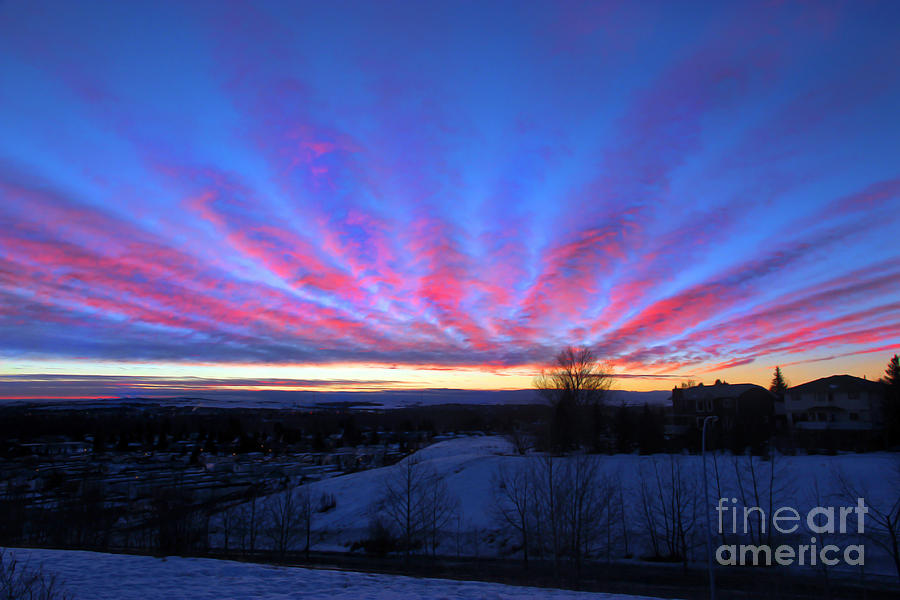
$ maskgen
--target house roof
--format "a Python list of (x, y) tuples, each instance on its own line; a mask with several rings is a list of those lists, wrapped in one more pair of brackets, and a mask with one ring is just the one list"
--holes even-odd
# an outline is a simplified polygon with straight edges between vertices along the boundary
[(797, 391), (801, 392), (810, 391), (826, 391), (833, 390), (850, 391), (873, 390), (877, 391), (883, 389), (883, 384), (877, 382), (856, 377), (844, 374), (846, 375), (835, 375), (819, 379), (789, 388), (789, 392)]
[(767, 393), (769, 392), (764, 388), (755, 384), (746, 383), (740, 384), (723, 384), (719, 384), (704, 386), (698, 386), (682, 389), (683, 398), (690, 400), (705, 399), (732, 398), (736, 398), (748, 391), (757, 389)]

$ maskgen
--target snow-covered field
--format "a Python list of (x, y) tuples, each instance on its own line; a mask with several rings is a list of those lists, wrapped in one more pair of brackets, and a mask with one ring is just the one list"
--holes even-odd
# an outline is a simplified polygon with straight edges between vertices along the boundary
[[(441, 598), (629, 598), (492, 584), (259, 565), (209, 559), (157, 558), (70, 551), (14, 549), (18, 557), (57, 575), (78, 598), (105, 599), (302, 598)], [(514, 469), (538, 458), (516, 455), (510, 442), (500, 436), (464, 437), (440, 442), (415, 453), (415, 461), (444, 478), (448, 493), (459, 498), (459, 518), (445, 534), (438, 552), (446, 554), (519, 557), (514, 539), (499, 532), (491, 511), (495, 473), (501, 468)], [(815, 506), (846, 506), (852, 504), (840, 491), (839, 475), (863, 494), (868, 505), (888, 506), (897, 498), (900, 456), (876, 453), (829, 456), (777, 456), (774, 465), (774, 506), (794, 506), (801, 514)], [(312, 543), (315, 550), (349, 551), (355, 542), (365, 539), (388, 479), (404, 468), (403, 463), (309, 483), (306, 487), (314, 498), (332, 494), (337, 503), (332, 509), (314, 513)], [(690, 481), (700, 507), (702, 459), (698, 456), (597, 455), (590, 458), (621, 487), (624, 517), (617, 516), (613, 528), (629, 530), (631, 558), (625, 557), (619, 548), (612, 553), (613, 560), (640, 561), (647, 542), (640, 503), (640, 487), (677, 464)], [(722, 454), (708, 460), (711, 490), (707, 507), (715, 520), (715, 499), (750, 493), (749, 459)], [(865, 567), (867, 576), (879, 574), (891, 580), (896, 574), (888, 556), (867, 540)], [(704, 529), (699, 514), (694, 521), (692, 560), (703, 560)], [(771, 462), (753, 459), (762, 497), (766, 497)], [(212, 544), (220, 546), (222, 522), (212, 522)], [(304, 542), (299, 535), (291, 546), (301, 551)], [(257, 547), (266, 547), (265, 533), (261, 533)], [(831, 542), (859, 543), (848, 538)], [(231, 549), (238, 547), (232, 531)], [(269, 514), (261, 506), (260, 515)]]
[(27, 549), (10, 549), (17, 557), (35, 567), (42, 565), (47, 572), (58, 576), (65, 590), (77, 600), (246, 600), (254, 599), (281, 600), (300, 598), (312, 600), (416, 599), (420, 600), (489, 599), (494, 600), (538, 598), (552, 600), (642, 600), (636, 596), (597, 594), (551, 589), (521, 587), (490, 583), (421, 578), (318, 569), (271, 566), (211, 559), (181, 558), (160, 559), (151, 557), (95, 553), (91, 552)]
[[(497, 525), (492, 515), (493, 477), (500, 467), (512, 469), (532, 459), (517, 455), (509, 441), (500, 436), (458, 438), (437, 443), (415, 453), (421, 465), (432, 469), (445, 479), (450, 492), (460, 500), (460, 517), (447, 532), (440, 551), (449, 554), (518, 556), (502, 536), (490, 535)], [(837, 476), (842, 475), (862, 492), (868, 504), (890, 505), (897, 496), (900, 456), (884, 453), (827, 456), (777, 456), (775, 462), (773, 507), (791, 506), (803, 514), (813, 507), (851, 505), (841, 493)], [(337, 503), (334, 509), (313, 515), (313, 549), (348, 551), (354, 543), (366, 537), (386, 480), (396, 470), (402, 468), (402, 461), (396, 465), (359, 472), (311, 483), (308, 487), (313, 498), (332, 493)], [(591, 458), (599, 462), (601, 471), (616, 479), (623, 487), (624, 519), (634, 541), (631, 551), (639, 557), (647, 551), (640, 547), (644, 529), (639, 502), (639, 489), (642, 479), (653, 481), (655, 467), (665, 474), (673, 459), (678, 461), (681, 469), (690, 476), (694, 492), (702, 492), (702, 457), (689, 455), (677, 456), (599, 455)], [(752, 482), (748, 480), (748, 458), (722, 454), (709, 458), (710, 500), (707, 505), (715, 522), (714, 506), (718, 497), (741, 497), (752, 493)], [(867, 547), (866, 572), (895, 574), (892, 564), (875, 545)], [(761, 498), (766, 499), (770, 463), (754, 458)], [(701, 520), (697, 517), (694, 559), (703, 560)], [(463, 546), (459, 547), (460, 529), (466, 534)], [(299, 540), (294, 546), (301, 550), (304, 542)], [(718, 469), (718, 485), (714, 469)]]

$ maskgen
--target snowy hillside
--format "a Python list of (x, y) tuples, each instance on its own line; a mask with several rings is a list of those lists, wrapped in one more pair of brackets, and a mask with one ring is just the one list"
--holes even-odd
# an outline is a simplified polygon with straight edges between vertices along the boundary
[[(414, 454), (423, 466), (432, 468), (445, 479), (450, 489), (460, 500), (462, 514), (468, 519), (468, 527), (487, 527), (491, 525), (486, 511), (490, 494), (491, 477), (499, 465), (512, 458), (513, 448), (507, 440), (497, 437), (475, 437), (439, 442)], [(386, 478), (402, 466), (402, 462), (394, 466), (360, 472), (312, 483), (310, 489), (314, 498), (322, 494), (333, 494), (338, 503), (334, 509), (314, 516), (314, 528), (320, 535), (325, 547), (346, 551), (345, 546), (362, 538), (368, 526), (373, 502), (380, 496)]]
[[(842, 476), (863, 494), (868, 504), (882, 505), (897, 493), (895, 486), (898, 458), (889, 454), (856, 454), (832, 456), (776, 456), (774, 473), (770, 473), (771, 462), (722, 454), (709, 458), (711, 515), (716, 518), (713, 508), (718, 497), (746, 498), (752, 491), (751, 469), (755, 470), (760, 497), (766, 499), (769, 476), (773, 477), (773, 506), (792, 506), (802, 513), (817, 505), (840, 506), (848, 505), (841, 493), (838, 476)], [(518, 456), (505, 438), (487, 436), (455, 439), (437, 443), (414, 454), (422, 467), (431, 469), (445, 480), (450, 495), (459, 499), (459, 516), (448, 528), (439, 553), (454, 554), (514, 556), (516, 551), (511, 540), (495, 535), (498, 522), (492, 517), (493, 479), (499, 467), (512, 470), (538, 458)], [(312, 544), (315, 549), (346, 551), (367, 535), (386, 481), (404, 465), (408, 458), (395, 465), (346, 475), (312, 483), (306, 486), (314, 500), (324, 495), (334, 495), (335, 508), (313, 514)], [(676, 464), (699, 507), (702, 463), (700, 456), (680, 456), (596, 455), (589, 459), (598, 462), (600, 471), (622, 488), (620, 513), (615, 517), (619, 529), (623, 520), (632, 539), (631, 553), (639, 557), (649, 552), (640, 544), (647, 528), (640, 507), (640, 482), (655, 481), (659, 472), (665, 476)], [(870, 546), (866, 562), (868, 572), (893, 573), (890, 563), (875, 546)], [(702, 553), (700, 517), (694, 516), (692, 560), (701, 560)], [(302, 550), (303, 542), (298, 539), (294, 548)], [(460, 546), (461, 536), (467, 540)]]
[(271, 566), (211, 559), (181, 558), (158, 559), (153, 557), (56, 550), (11, 549), (15, 556), (35, 568), (42, 565), (47, 572), (57, 575), (66, 591), (76, 600), (221, 600), (253, 599), (282, 600), (298, 598), (306, 600), (346, 600), (413, 598), (421, 600), (487, 599), (496, 600), (538, 598), (552, 600), (642, 600), (635, 596), (596, 594), (551, 589), (520, 587), (489, 583), (433, 579), (329, 570)]

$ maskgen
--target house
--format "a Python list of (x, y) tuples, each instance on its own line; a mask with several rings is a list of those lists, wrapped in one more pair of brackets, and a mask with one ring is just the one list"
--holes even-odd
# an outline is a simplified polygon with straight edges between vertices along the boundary
[(819, 431), (829, 430), (845, 432), (877, 430), (883, 428), (882, 408), (885, 395), (885, 386), (881, 383), (846, 375), (834, 375), (789, 388), (785, 397), (785, 409), (789, 425), (798, 430)]
[(717, 417), (717, 421), (713, 424), (711, 430), (716, 447), (726, 446), (736, 450), (742, 450), (748, 446), (758, 446), (770, 438), (774, 425), (775, 396), (763, 387), (753, 384), (729, 384), (717, 381), (714, 385), (706, 386), (702, 385), (672, 390), (673, 427), (669, 430), (698, 441), (704, 418), (711, 416)]

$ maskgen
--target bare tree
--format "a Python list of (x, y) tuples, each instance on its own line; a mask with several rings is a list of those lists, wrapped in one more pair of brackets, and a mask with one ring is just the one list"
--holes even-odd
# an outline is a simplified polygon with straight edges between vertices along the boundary
[(609, 367), (599, 362), (591, 349), (569, 346), (557, 354), (554, 366), (535, 378), (534, 385), (550, 405), (553, 411), (550, 429), (550, 447), (557, 452), (566, 452), (576, 448), (580, 442), (597, 450), (603, 427), (603, 412), (605, 396), (612, 381)]
[(7, 600), (67, 600), (72, 597), (62, 591), (56, 576), (46, 573), (42, 567), (32, 568), (29, 564), (19, 561), (15, 555), (5, 550), (0, 547), (0, 598)]
[(229, 549), (229, 545), (231, 536), (234, 532), (236, 524), (237, 518), (236, 510), (233, 506), (229, 506), (220, 513), (220, 520), (223, 538), (223, 549), (227, 555)]
[(744, 507), (759, 507), (762, 511), (752, 511), (747, 520), (747, 534), (754, 545), (772, 545), (774, 533), (772, 527), (767, 527), (763, 514), (771, 515), (785, 491), (784, 485), (789, 481), (775, 452), (771, 452), (766, 460), (749, 453), (745, 456), (734, 456), (732, 460), (739, 497)]
[(533, 462), (534, 501), (533, 505), (536, 525), (536, 541), (540, 544), (539, 551), (542, 556), (545, 550), (553, 557), (555, 574), (558, 576), (566, 546), (565, 539), (565, 524), (564, 508), (568, 491), (564, 475), (563, 459), (547, 455)]
[(172, 486), (160, 486), (152, 490), (151, 509), (152, 523), (157, 535), (157, 546), (161, 552), (171, 554), (182, 554), (200, 548), (206, 548), (208, 530), (206, 517), (202, 512), (194, 492), (184, 481), (183, 474), (179, 474)]
[(694, 544), (695, 528), (702, 509), (698, 491), (700, 487), (696, 475), (684, 468), (682, 457), (670, 455), (666, 465), (656, 458), (652, 459), (649, 467), (642, 465), (641, 472), (640, 503), (641, 517), (654, 555), (681, 559), (686, 567), (689, 554)]
[(243, 554), (255, 552), (257, 539), (259, 532), (260, 510), (255, 488), (248, 491), (249, 499), (238, 508), (236, 513), (234, 526), (235, 532), (239, 539), (240, 547)]
[(546, 455), (528, 461), (517, 471), (497, 471), (494, 488), (495, 500), (494, 512), (496, 520), (519, 535), (523, 546), (523, 561), (527, 561), (528, 553), (533, 547), (539, 555), (549, 554), (553, 558), (555, 571), (558, 576), (564, 561), (574, 567), (576, 576), (580, 576), (583, 561), (596, 552), (604, 539), (611, 545), (610, 525), (614, 517), (615, 489), (612, 479), (600, 471), (600, 461), (595, 456), (579, 455), (562, 458)]
[(651, 479), (645, 472), (645, 470), (641, 464), (639, 481), (640, 517), (642, 525), (650, 544), (650, 548), (652, 555), (656, 557), (661, 556), (661, 545), (659, 537), (658, 513), (651, 484)]
[[(735, 455), (732, 458), (735, 474), (735, 479), (743, 507), (761, 507), (760, 498), (758, 467), (751, 452), (745, 456)], [(757, 510), (752, 517), (746, 520), (747, 533), (754, 544), (761, 544), (762, 529), (765, 525), (760, 514)]]
[(380, 504), (388, 520), (398, 531), (404, 547), (404, 552), (407, 559), (414, 548), (421, 544), (427, 526), (426, 511), (426, 498), (432, 473), (423, 466), (416, 455), (410, 455), (406, 460), (397, 465), (384, 482)]
[(425, 527), (425, 533), (431, 549), (432, 557), (436, 556), (441, 533), (445, 531), (459, 512), (459, 500), (449, 489), (445, 480), (435, 472), (431, 471), (425, 482), (423, 498)]
[(583, 561), (597, 545), (602, 533), (608, 531), (610, 520), (610, 503), (613, 491), (609, 478), (601, 475), (598, 467), (599, 463), (594, 457), (579, 455), (567, 460), (564, 478), (568, 492), (564, 497), (564, 511), (567, 521), (566, 532), (570, 554), (576, 570), (576, 575), (580, 577)]
[(311, 536), (313, 516), (316, 511), (312, 499), (312, 495), (307, 486), (303, 486), (298, 490), (297, 499), (298, 514), (301, 526), (305, 535), (305, 557), (309, 561), (311, 546)]
[[(623, 554), (626, 558), (630, 557), (629, 546), (629, 516), (626, 509), (627, 508), (624, 496), (624, 485), (621, 469), (616, 472), (614, 481), (615, 491), (615, 500), (613, 505), (617, 511), (617, 515), (614, 511), (610, 516), (610, 520), (618, 520), (621, 525), (621, 538), (623, 546)], [(607, 550), (609, 551), (611, 544), (607, 544)], [(611, 530), (611, 522), (609, 528)], [(609, 553), (607, 557), (609, 561)]]
[(855, 504), (862, 498), (865, 502), (868, 510), (865, 528), (863, 535), (885, 551), (892, 558), (899, 580), (900, 578), (900, 459), (895, 458), (891, 484), (884, 487), (888, 492), (880, 494), (874, 492), (863, 485), (855, 484), (841, 471), (836, 471), (836, 476), (841, 494), (845, 501)]
[(522, 456), (526, 455), (528, 451), (532, 446), (532, 440), (529, 434), (518, 426), (514, 426), (507, 435), (507, 438), (513, 446), (518, 454)]
[(533, 468), (529, 468), (534, 459), (525, 459), (525, 463), (514, 468), (507, 468), (503, 465), (494, 473), (492, 481), (493, 502), (491, 512), (501, 529), (510, 530), (518, 536), (523, 555), (523, 566), (527, 570), (529, 556), (528, 551), (531, 534), (534, 529), (533, 519), (535, 512), (533, 505), (535, 501)]
[(301, 530), (302, 525), (297, 501), (293, 489), (289, 488), (270, 497), (267, 503), (266, 510), (267, 520), (265, 530), (266, 535), (271, 542), (273, 549), (283, 557), (296, 540)]
[[(831, 575), (833, 571), (827, 561), (823, 560), (816, 561), (815, 568), (821, 576), (823, 585), (824, 599), (831, 600), (832, 596), (832, 584)], [(820, 481), (820, 474), (816, 473), (813, 479), (813, 484), (809, 498), (811, 506), (825, 506), (829, 504), (829, 499), (822, 491)], [(809, 524), (804, 519), (803, 528), (807, 535), (815, 539), (820, 548), (826, 546), (834, 541), (829, 533), (818, 530), (814, 530), (810, 529)]]

